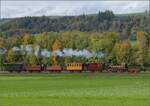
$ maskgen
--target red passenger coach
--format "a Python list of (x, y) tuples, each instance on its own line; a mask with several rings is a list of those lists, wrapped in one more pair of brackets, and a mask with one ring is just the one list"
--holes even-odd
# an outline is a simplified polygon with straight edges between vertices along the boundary
[(104, 67), (105, 66), (101, 63), (88, 63), (87, 65), (87, 69), (92, 72), (99, 71), (97, 72), (102, 72), (102, 71)]

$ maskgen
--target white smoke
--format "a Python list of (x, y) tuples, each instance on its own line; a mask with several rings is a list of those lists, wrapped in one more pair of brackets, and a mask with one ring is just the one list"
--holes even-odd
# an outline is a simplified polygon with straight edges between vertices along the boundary
[(27, 53), (29, 56), (32, 52), (32, 45), (21, 45), (20, 48), (21, 52), (22, 51), (28, 52)]
[[(95, 57), (102, 57), (105, 55), (101, 52), (97, 52), (97, 53), (92, 51), (92, 52), (85, 49), (81, 50), (69, 48), (65, 48), (62, 50), (58, 49), (58, 50), (51, 52), (53, 51), (49, 51), (46, 49), (41, 49), (39, 48), (41, 47), (37, 46), (33, 49), (35, 50), (34, 53), (37, 57), (44, 56), (42, 57), (47, 57), (47, 58), (54, 55), (62, 57), (70, 56), (70, 57), (74, 56), (79, 57), (85, 57), (89, 58), (94, 56)], [(15, 50), (19, 50), (27, 52), (28, 56), (29, 55), (32, 53), (33, 47), (32, 45), (25, 45), (27, 46), (23, 46), (19, 47), (21, 48), (17, 47), (12, 48)]]
[(5, 54), (7, 50), (3, 48), (0, 48), (0, 55), (3, 54)]
[(104, 54), (101, 52), (97, 53), (93, 52), (91, 52), (85, 49), (81, 50), (75, 49), (75, 50), (70, 48), (66, 48), (62, 50), (58, 50), (54, 51), (55, 54), (59, 56), (65, 57), (66, 56), (75, 56), (79, 57), (79, 56), (83, 57), (87, 57), (87, 58), (95, 56), (98, 57), (102, 57)]
[(51, 54), (47, 49), (43, 49), (42, 51), (41, 49), (41, 56), (48, 57), (50, 57), (50, 53)]

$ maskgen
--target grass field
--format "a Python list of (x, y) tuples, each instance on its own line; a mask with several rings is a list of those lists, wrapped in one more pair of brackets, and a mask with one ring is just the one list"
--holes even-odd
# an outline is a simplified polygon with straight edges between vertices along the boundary
[(113, 74), (89, 73), (83, 73), (81, 74), (0, 74), (0, 106), (150, 106), (150, 75), (145, 73), (141, 74)]

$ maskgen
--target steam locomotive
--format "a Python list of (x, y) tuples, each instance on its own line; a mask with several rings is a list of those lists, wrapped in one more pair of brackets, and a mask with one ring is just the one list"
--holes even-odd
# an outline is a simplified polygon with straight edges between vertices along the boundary
[(50, 65), (40, 64), (36, 65), (35, 63), (34, 65), (19, 63), (20, 64), (16, 63), (12, 63), (14, 64), (8, 63), (4, 63), (3, 66), (3, 70), (5, 70), (11, 72), (23, 72), (21, 71), (30, 72), (59, 72), (65, 71), (68, 72), (81, 72), (79, 73), (84, 72), (102, 72), (117, 73), (128, 72), (133, 73), (137, 73), (141, 71), (142, 69), (139, 67), (130, 67), (126, 65), (128, 64), (114, 65), (110, 65), (103, 63), (97, 63), (93, 62), (95, 63), (70, 63), (63, 65)]

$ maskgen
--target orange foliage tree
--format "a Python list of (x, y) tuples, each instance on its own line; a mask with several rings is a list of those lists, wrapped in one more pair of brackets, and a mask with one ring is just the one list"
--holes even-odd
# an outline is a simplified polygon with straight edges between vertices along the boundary
[(52, 47), (52, 52), (53, 54), (52, 59), (54, 64), (55, 64), (59, 63), (57, 61), (56, 50), (57, 50), (61, 48), (61, 42), (57, 39), (56, 39), (53, 44)]
[(122, 41), (124, 42), (116, 43), (111, 53), (110, 54), (109, 59), (113, 60), (114, 61), (119, 64), (126, 63), (132, 62), (131, 61), (131, 55), (132, 57), (131, 50), (131, 46), (129, 41)]

